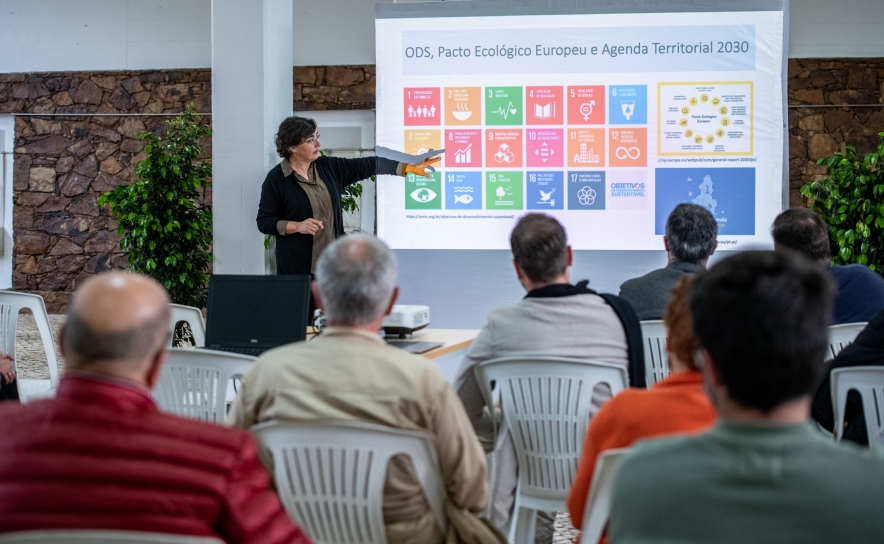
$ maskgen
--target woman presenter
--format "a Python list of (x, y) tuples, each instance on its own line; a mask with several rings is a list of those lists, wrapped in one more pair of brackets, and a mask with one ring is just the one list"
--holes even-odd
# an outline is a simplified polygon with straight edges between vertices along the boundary
[(344, 234), (341, 195), (344, 187), (376, 175), (393, 175), (404, 176), (408, 173), (427, 177), (426, 168), (439, 161), (438, 157), (426, 159), (417, 164), (407, 164), (379, 157), (349, 159), (320, 155), (320, 137), (315, 120), (293, 116), (282, 121), (275, 137), (277, 152), (283, 160), (268, 173), (263, 184), (256, 222), (260, 232), (276, 236), (277, 274), (314, 274), (317, 260), (323, 249), (336, 238)]

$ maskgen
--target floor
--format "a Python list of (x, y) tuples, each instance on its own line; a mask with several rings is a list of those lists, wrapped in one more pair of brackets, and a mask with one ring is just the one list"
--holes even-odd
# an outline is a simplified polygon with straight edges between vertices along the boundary
[[(47, 361), (36, 323), (32, 314), (19, 314), (16, 333), (16, 348), (17, 368), (22, 378), (49, 379), (49, 374)], [(556, 519), (556, 529), (552, 544), (567, 544), (575, 541), (579, 532), (572, 527), (567, 513), (560, 513)], [(60, 376), (64, 371), (64, 363), (57, 346), (58, 332), (65, 319), (65, 315), (50, 315), (49, 319), (53, 334), (53, 341), (56, 347), (56, 354)]]

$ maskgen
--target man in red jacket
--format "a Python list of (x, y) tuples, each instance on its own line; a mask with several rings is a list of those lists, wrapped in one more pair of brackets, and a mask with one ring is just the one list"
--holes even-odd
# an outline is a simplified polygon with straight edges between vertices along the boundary
[(269, 488), (269, 476), (256, 455), (256, 444), (246, 432), (160, 413), (150, 396), (165, 358), (169, 318), (168, 297), (163, 288), (151, 279), (131, 273), (109, 273), (86, 281), (70, 306), (60, 341), (67, 368), (55, 398), (24, 405), (8, 403), (0, 407), (0, 532), (41, 529), (111, 529), (219, 537), (230, 543), (309, 544), (309, 540), (287, 517), (276, 494)]

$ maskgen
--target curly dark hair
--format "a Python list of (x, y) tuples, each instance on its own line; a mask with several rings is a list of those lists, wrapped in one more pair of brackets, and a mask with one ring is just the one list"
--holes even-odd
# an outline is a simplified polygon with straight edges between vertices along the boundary
[(312, 119), (295, 116), (291, 116), (282, 121), (276, 134), (274, 139), (278, 155), (282, 158), (287, 159), (291, 156), (291, 147), (299, 145), (312, 135), (317, 129), (317, 123)]
[(776, 248), (787, 248), (803, 254), (813, 260), (823, 263), (828, 263), (831, 256), (829, 235), (827, 226), (818, 214), (806, 208), (792, 208), (783, 212), (774, 219), (772, 230), (772, 235)]

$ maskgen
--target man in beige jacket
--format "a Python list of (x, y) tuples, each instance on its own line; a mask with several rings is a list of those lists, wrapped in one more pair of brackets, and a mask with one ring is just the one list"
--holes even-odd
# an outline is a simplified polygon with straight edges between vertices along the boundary
[[(479, 512), (487, 503), (486, 458), (458, 396), (432, 361), (386, 345), (377, 333), (398, 296), (396, 260), (389, 248), (373, 236), (353, 235), (337, 239), (320, 255), (313, 291), (316, 302), (326, 313), (328, 328), (313, 341), (291, 344), (264, 353), (248, 372), (229, 417), (233, 425), (245, 428), (267, 420), (342, 420), (359, 421), (430, 433), (433, 437), (450, 502), (466, 511)], [(438, 529), (409, 460), (401, 456), (393, 459), (388, 469), (383, 508), (389, 542), (393, 543), (441, 543), (444, 537)]]

